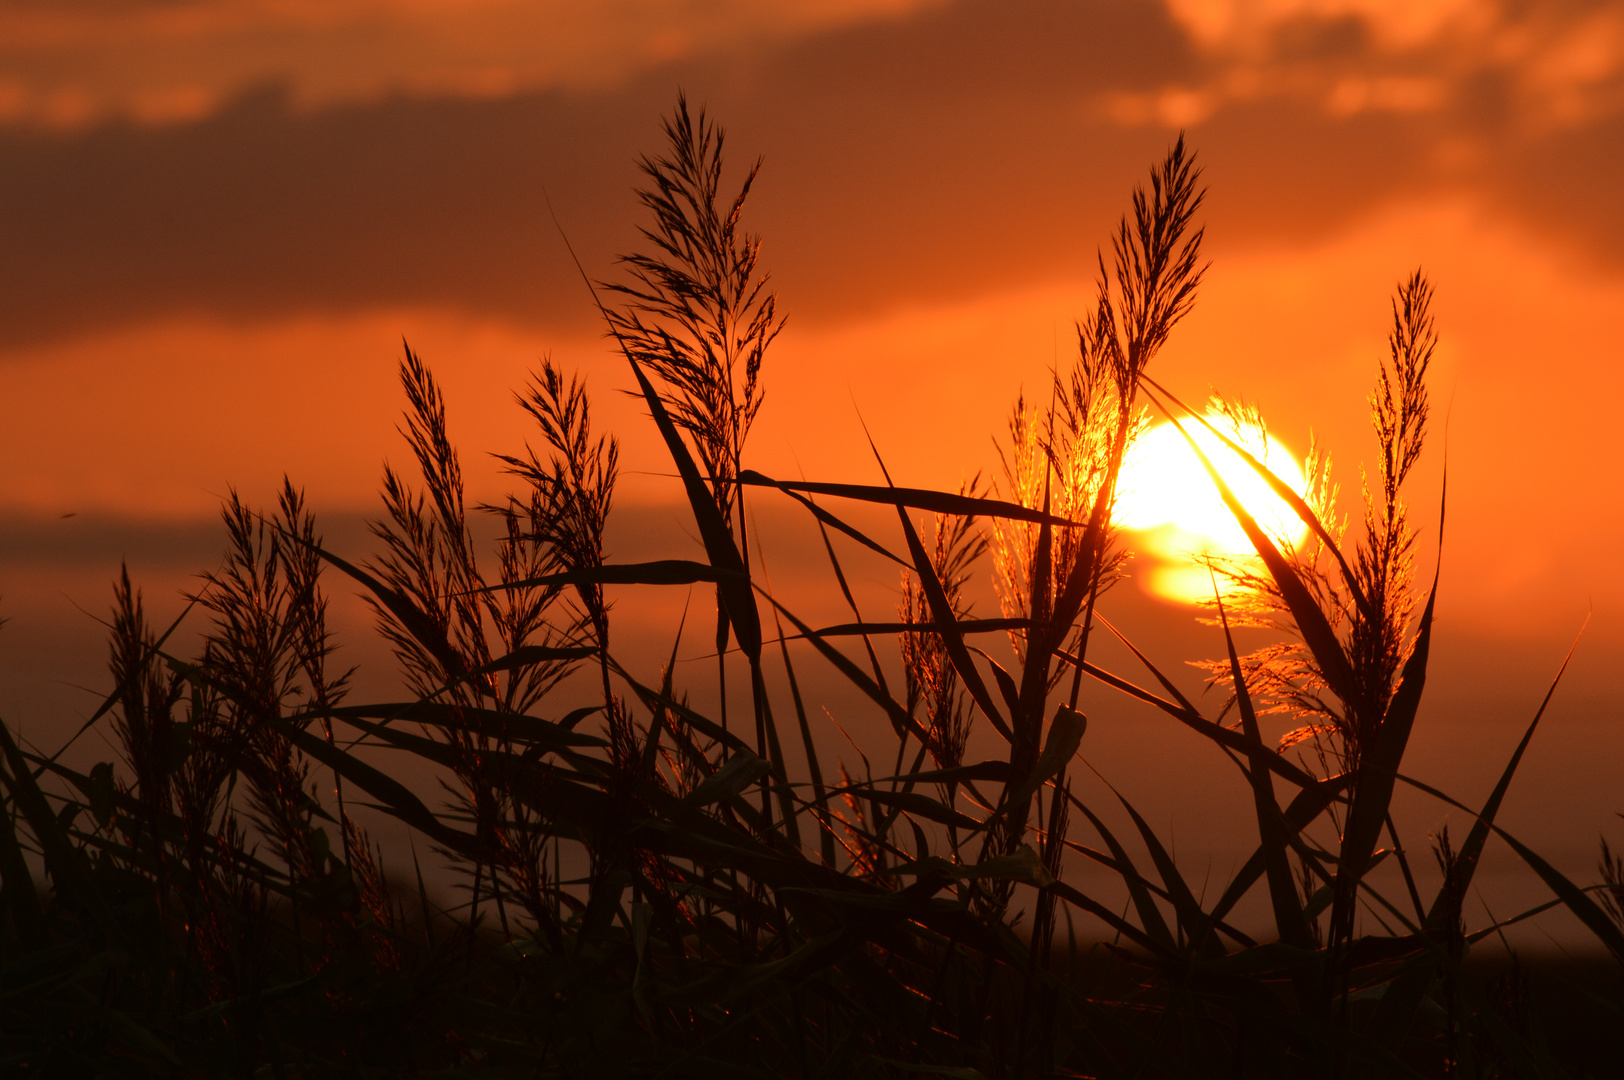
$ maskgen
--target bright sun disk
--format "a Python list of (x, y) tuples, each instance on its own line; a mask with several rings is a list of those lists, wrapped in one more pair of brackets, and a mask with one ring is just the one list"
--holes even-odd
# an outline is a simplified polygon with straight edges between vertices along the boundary
[[(1140, 534), (1135, 549), (1154, 560), (1145, 582), (1150, 591), (1169, 599), (1191, 603), (1212, 596), (1212, 581), (1206, 569), (1192, 561), (1192, 554), (1238, 555), (1253, 554), (1252, 545), (1218, 493), (1185, 437), (1170, 421), (1147, 430), (1125, 457), (1118, 485), (1117, 523)], [(1306, 537), (1307, 528), (1292, 510), (1241, 457), (1195, 420), (1183, 424), (1249, 512), (1271, 536), (1294, 544)], [(1255, 426), (1243, 425), (1236, 440), (1301, 496), (1306, 484), (1301, 464), (1276, 438)], [(1210, 413), (1207, 420), (1227, 431), (1227, 422)]]

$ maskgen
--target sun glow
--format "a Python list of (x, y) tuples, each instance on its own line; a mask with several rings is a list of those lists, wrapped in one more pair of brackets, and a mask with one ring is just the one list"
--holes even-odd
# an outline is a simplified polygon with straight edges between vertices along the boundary
[[(1184, 435), (1169, 421), (1152, 427), (1133, 445), (1124, 461), (1118, 485), (1117, 523), (1137, 534), (1131, 545), (1149, 563), (1142, 582), (1154, 594), (1180, 602), (1193, 603), (1212, 596), (1212, 581), (1206, 568), (1196, 563), (1195, 554), (1250, 555), (1254, 548), (1218, 493)], [(1244, 506), (1271, 536), (1296, 544), (1306, 536), (1306, 527), (1292, 510), (1245, 461), (1197, 421), (1187, 420), (1184, 425)], [(1307, 484), (1301, 464), (1277, 439), (1256, 425), (1243, 424), (1236, 441), (1300, 495)], [(1228, 433), (1228, 422), (1213, 413), (1207, 420)]]

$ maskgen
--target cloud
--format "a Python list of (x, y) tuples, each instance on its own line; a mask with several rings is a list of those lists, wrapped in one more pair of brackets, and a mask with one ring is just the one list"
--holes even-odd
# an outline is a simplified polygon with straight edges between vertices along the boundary
[(1157, 87), (1140, 102), (1108, 99), (1105, 110), (1126, 123), (1168, 122), (1177, 118), (1158, 106), (1174, 94), (1201, 101), (1204, 116), (1228, 105), (1268, 96), (1316, 102), (1334, 116), (1369, 110), (1447, 113), (1475, 82), (1491, 78), (1507, 85), (1513, 120), (1528, 130), (1581, 125), (1624, 110), (1624, 7), (1615, 0), (1488, 2), (1481, 0), (1168, 0), (1169, 13), (1212, 62), (1212, 73), (1205, 85)]
[[(0, 217), (0, 241), (13, 255), (0, 270), (6, 336), (15, 342), (194, 312), (251, 320), (406, 304), (437, 304), (511, 313), (547, 323), (590, 308), (546, 216), (543, 189), (561, 206), (583, 252), (600, 256), (629, 240), (612, 229), (632, 216), (630, 147), (646, 145), (660, 107), (636, 97), (583, 108), (556, 94), (488, 101), (396, 101), (305, 113), (292, 106), (284, 92), (269, 87), (198, 123), (156, 128), (119, 124), (71, 135), (11, 132), (0, 135), (0, 189), (9, 212)], [(601, 256), (591, 264), (598, 273), (609, 269)]]
[[(1563, 238), (1610, 274), (1622, 266), (1624, 214), (1610, 194), (1620, 170), (1619, 111), (1579, 111), (1560, 123), (1529, 120), (1528, 85), (1557, 86), (1538, 64), (1568, 28), (1606, 23), (1610, 8), (1563, 5), (1499, 13), (1488, 30), (1458, 12), (1402, 33), (1375, 30), (1352, 8), (1282, 9), (1261, 25), (1266, 55), (1200, 33), (1153, 4), (1041, 0), (1015, 5), (969, 0), (837, 23), (690, 54), (604, 86), (521, 90), (490, 97), (404, 95), (311, 107), (293, 86), (264, 85), (199, 118), (158, 125), (119, 120), (68, 131), (0, 126), (0, 351), (157, 320), (203, 315), (246, 323), (423, 306), (575, 336), (597, 332), (590, 300), (548, 214), (549, 201), (593, 277), (612, 276), (615, 255), (637, 246), (636, 154), (660, 149), (657, 125), (681, 87), (730, 127), (730, 160), (767, 159), (746, 215), (794, 321), (846, 322), (1092, 274), (1094, 251), (1176, 126), (1189, 126), (1213, 187), (1208, 209), (1214, 252), (1317, 242), (1397, 200), (1461, 191)], [(1570, 65), (1583, 102), (1602, 100), (1612, 55), (1603, 48)], [(1468, 32), (1487, 45), (1456, 61), (1451, 43)], [(117, 11), (194, 11), (192, 5), (111, 5)], [(318, 10), (284, 9), (319, 23)]]
[(74, 130), (115, 117), (160, 124), (200, 119), (259, 83), (287, 85), (291, 99), (304, 109), (375, 100), (398, 94), (487, 98), (552, 89), (610, 88), (671, 60), (729, 49), (753, 49), (836, 27), (904, 17), (935, 0), (778, 0), (770, 5), (737, 0), (695, 5), (653, 0), (600, 0), (589, 4), (552, 0), (68, 0), (49, 3), (27, 0), (0, 9), (0, 121)]
[(988, 3), (928, 13), (920, 21), (848, 27), (765, 53), (675, 62), (622, 87), (590, 92), (554, 90), (489, 99), (400, 97), (308, 111), (283, 88), (265, 87), (198, 121), (160, 127), (116, 122), (76, 132), (0, 131), (0, 239), (11, 255), (0, 267), (0, 346), (196, 311), (247, 320), (415, 304), (439, 305), (576, 330), (595, 325), (589, 299), (549, 219), (544, 191), (595, 277), (636, 242), (635, 155), (659, 148), (657, 118), (669, 112), (679, 85), (729, 123), (735, 163), (761, 152), (769, 159), (747, 223), (767, 235), (767, 256), (799, 317), (817, 318), (981, 289), (1008, 272), (1034, 276), (1090, 261), (1063, 236), (1100, 236), (1126, 185), (1166, 144), (1162, 132), (1106, 131), (1094, 139), (1075, 115), (1075, 103), (1096, 87), (1158, 77), (1183, 63), (1180, 41), (1154, 9), (1103, 3), (1034, 5), (1013, 16)]
[(1167, 5), (1174, 18), (1208, 49), (1236, 52), (1269, 50), (1281, 28), (1309, 22), (1338, 22), (1354, 19), (1365, 25), (1385, 48), (1402, 49), (1430, 43), (1464, 25), (1480, 24), (1490, 7), (1481, 0), (1168, 0)]

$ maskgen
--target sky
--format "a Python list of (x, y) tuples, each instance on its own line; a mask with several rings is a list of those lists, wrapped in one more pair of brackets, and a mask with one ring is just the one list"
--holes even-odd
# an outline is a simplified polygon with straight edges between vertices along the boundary
[[(1072, 354), (1101, 247), (1140, 179), (1183, 130), (1204, 168), (1207, 277), (1196, 308), (1153, 364), (1152, 375), (1189, 401), (1214, 390), (1255, 403), (1288, 448), (1328, 448), (1350, 507), (1373, 449), (1366, 402), (1383, 349), (1394, 285), (1419, 266), (1432, 280), (1441, 345), (1432, 371), (1433, 437), (1410, 496), (1430, 572), (1447, 457), (1448, 495), (1440, 606), (1435, 765), (1484, 791), (1587, 615), (1585, 638), (1534, 758), (1518, 813), (1578, 814), (1584, 846), (1609, 825), (1624, 742), (1608, 675), (1624, 666), (1624, 526), (1616, 416), (1624, 385), (1624, 3), (1583, 0), (887, 0), (561, 3), (550, 0), (14, 0), (0, 8), (0, 616), (0, 708), (40, 735), (93, 708), (98, 627), (121, 556), (146, 582), (156, 612), (179, 613), (178, 593), (218, 556), (217, 505), (231, 488), (265, 506), (285, 473), (363, 554), (382, 461), (403, 461), (395, 370), (404, 336), (444, 383), (473, 498), (496, 497), (506, 485), (486, 452), (515, 452), (528, 433), (511, 397), (543, 355), (587, 377), (601, 422), (623, 440), (622, 504), (678, 536), (668, 472), (561, 236), (597, 280), (638, 247), (637, 155), (662, 150), (658, 125), (681, 93), (726, 128), (732, 183), (759, 154), (765, 163), (745, 214), (789, 322), (766, 361), (764, 404), (745, 463), (769, 474), (877, 482), (866, 431), (898, 482), (947, 488), (998, 462), (994, 443), (1020, 390), (1039, 392)], [(1146, 632), (1185, 642), (1190, 615), (1123, 590)]]

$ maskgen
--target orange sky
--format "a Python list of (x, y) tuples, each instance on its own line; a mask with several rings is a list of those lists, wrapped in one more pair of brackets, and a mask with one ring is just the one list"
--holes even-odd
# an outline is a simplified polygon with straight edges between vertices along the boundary
[[(514, 451), (526, 435), (509, 395), (542, 354), (585, 372), (625, 446), (625, 502), (668, 500), (657, 449), (608, 349), (543, 204), (543, 187), (592, 275), (636, 244), (635, 155), (659, 149), (657, 122), (681, 89), (727, 125), (734, 163), (767, 157), (748, 215), (791, 321), (767, 361), (767, 396), (746, 463), (769, 473), (874, 481), (860, 416), (900, 482), (946, 486), (997, 461), (991, 444), (1017, 394), (1069, 354), (1095, 256), (1134, 184), (1183, 127), (1207, 167), (1210, 273), (1199, 303), (1152, 371), (1190, 399), (1212, 387), (1256, 401), (1285, 442), (1301, 452), (1312, 429), (1331, 449), (1350, 498), (1371, 448), (1364, 411), (1396, 281), (1420, 264), (1434, 280), (1442, 345), (1432, 376), (1435, 437), (1414, 495), (1430, 544), (1447, 417), (1450, 493), (1443, 621), (1467, 642), (1500, 642), (1518, 687), (1544, 678), (1587, 612), (1592, 701), (1624, 662), (1624, 578), (1617, 403), (1624, 395), (1624, 2), (1454, 0), (1027, 0), (855, 0), (709, 4), (395, 0), (26, 0), (0, 8), (0, 573), (0, 667), (12, 678), (43, 663), (30, 629), (105, 608), (118, 545), (52, 548), (82, 521), (165, 537), (207, 521), (230, 484), (264, 503), (285, 469), (326, 513), (371, 512), (381, 460), (402, 461), (394, 367), (403, 333), (444, 381), (475, 495), (501, 490), (480, 451)], [(1462, 659), (1455, 689), (1483, 695), (1474, 666)], [(1617, 705), (1573, 722), (1617, 726)]]

